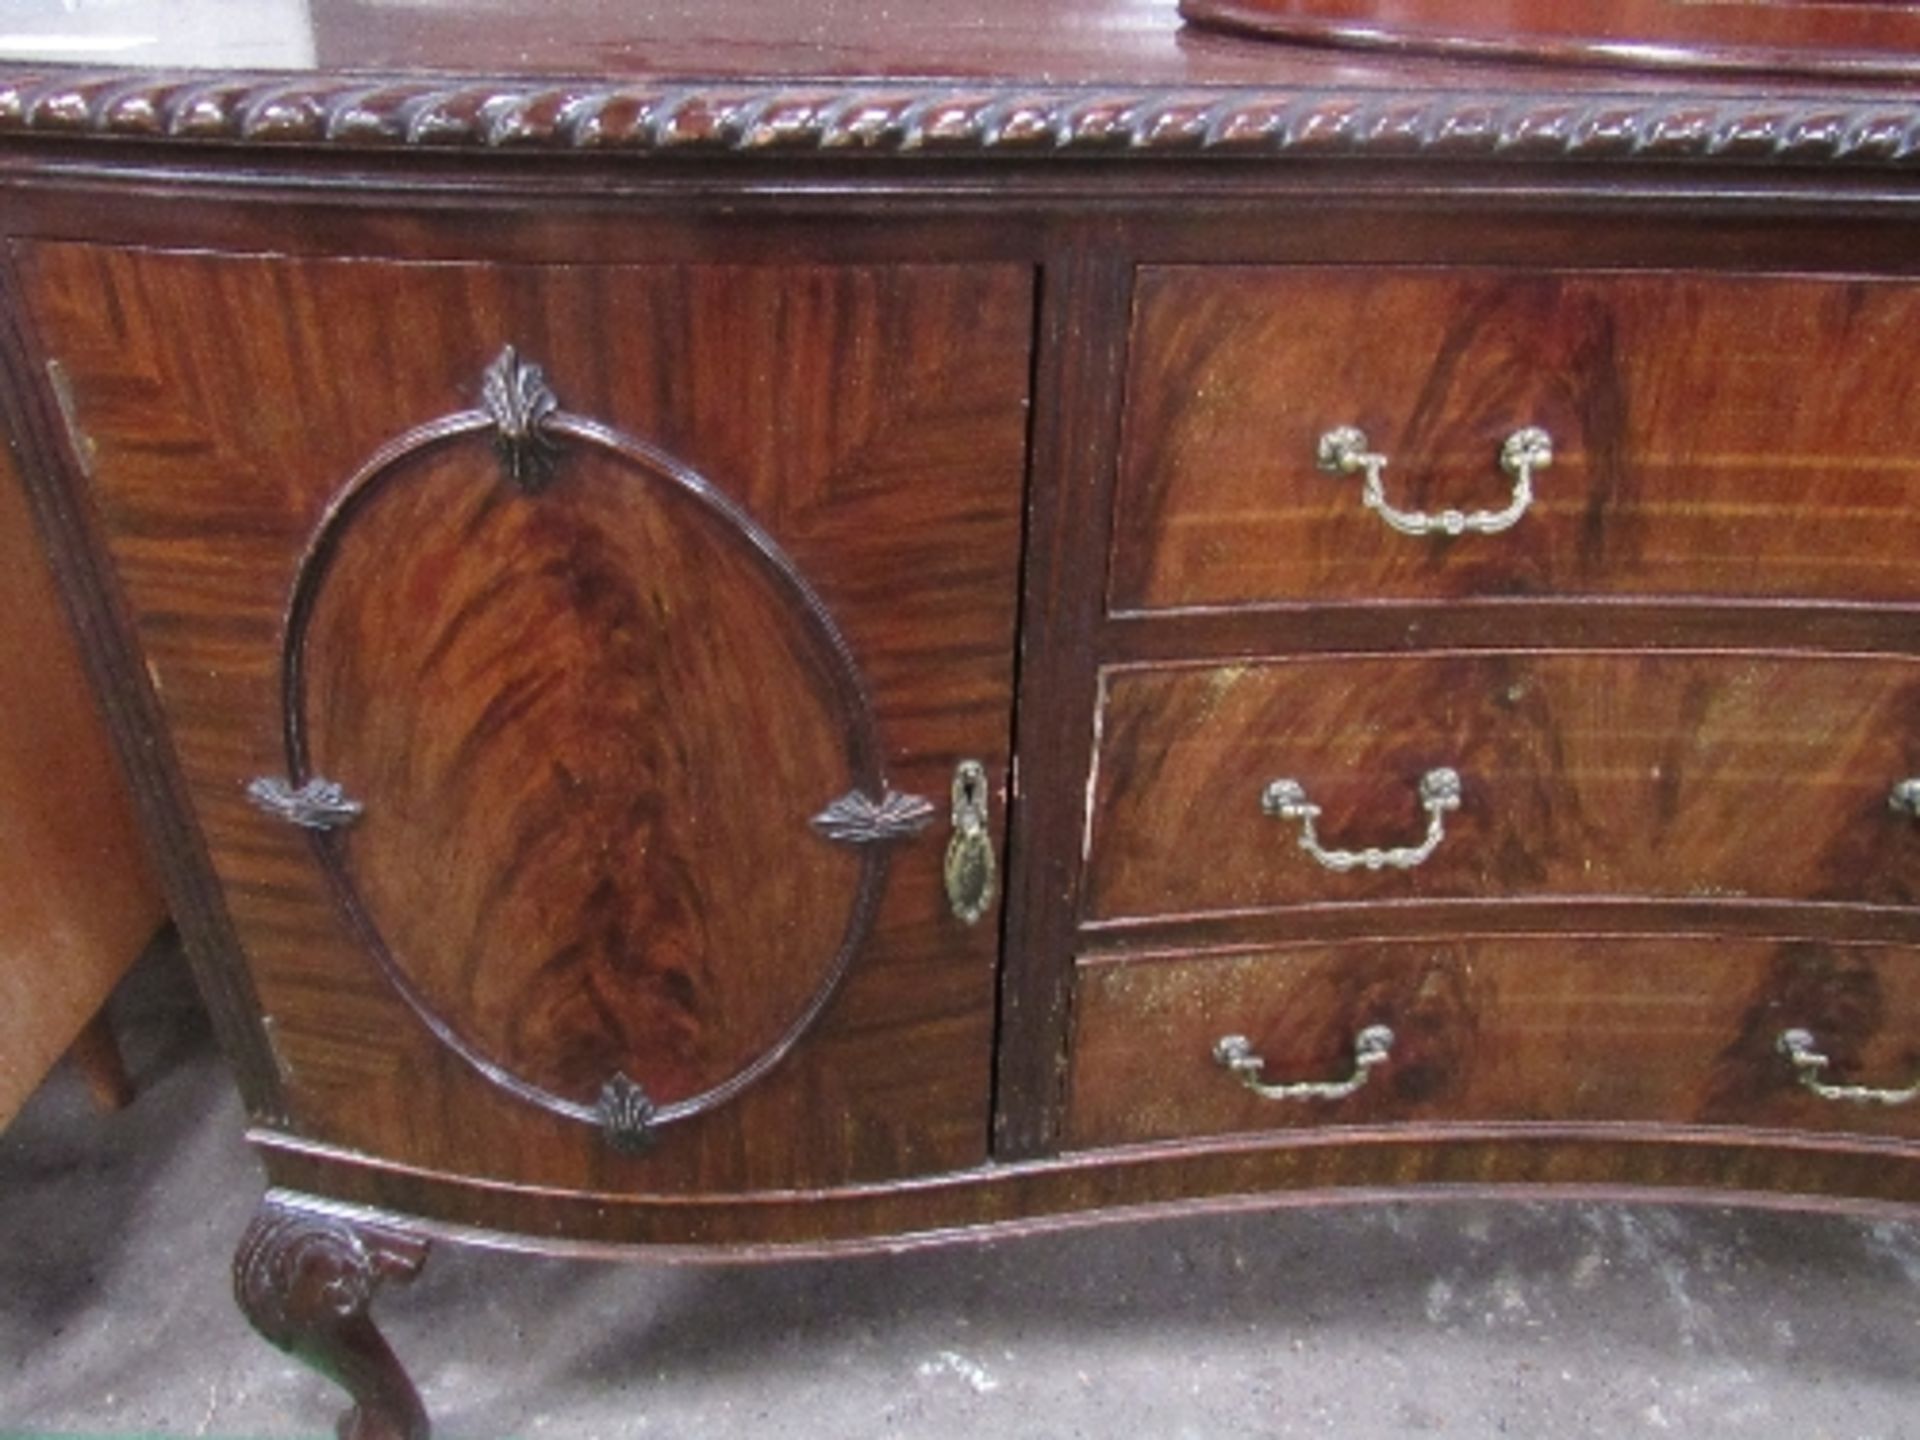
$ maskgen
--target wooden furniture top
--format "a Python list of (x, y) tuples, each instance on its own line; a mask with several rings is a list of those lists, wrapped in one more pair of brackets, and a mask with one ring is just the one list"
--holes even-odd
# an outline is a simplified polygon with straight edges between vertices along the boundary
[(1737, 4), (1703, 4), (1696, 0), (1590, 0), (1573, 6), (1561, 0), (1529, 0), (1490, 6), (1470, 0), (1183, 0), (1181, 12), (1194, 22), (1267, 37), (1373, 50), (1425, 52), (1458, 56), (1521, 58), (1555, 64), (1601, 64), (1651, 68), (1908, 78), (1920, 76), (1920, 8), (1900, 0), (1745, 0)]
[(1020, 157), (1066, 155), (1434, 153), (1521, 160), (1636, 157), (1911, 165), (1920, 154), (1920, 89), (1897, 74), (1861, 77), (1689, 76), (1622, 68), (1480, 63), (1273, 43), (1181, 25), (1176, 0), (991, 0), (961, 7), (935, 0), (850, 0), (806, 6), (766, 6), (754, 0), (698, 0), (638, 7), (613, 0), (554, 7), (532, 0), (422, 10), (346, 0), (252, 7), (240, 23), (210, 0), (186, 0), (144, 27), (135, 8), (64, 15), (0, 35), (0, 131), (359, 147), (574, 149), (620, 152), (992, 153)]

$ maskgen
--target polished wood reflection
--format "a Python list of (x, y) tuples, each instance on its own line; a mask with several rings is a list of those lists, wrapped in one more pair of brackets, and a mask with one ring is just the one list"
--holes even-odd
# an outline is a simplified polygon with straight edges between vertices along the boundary
[(350, 877), (395, 961), (424, 993), (428, 1008), (517, 1078), (586, 1104), (616, 1072), (639, 1083), (656, 1104), (687, 1100), (730, 1079), (776, 1046), (828, 980), (858, 897), (859, 856), (814, 834), (809, 817), (854, 786), (843, 737), (865, 718), (845, 713), (819, 643), (747, 541), (634, 467), (584, 445), (567, 446), (555, 482), (534, 497), (502, 485), (491, 445), (480, 435), (402, 467), (344, 531), (305, 641), (311, 764), (367, 808), (340, 843)]
[(1736, 0), (1732, 3), (1699, 3), (1695, 0), (1586, 0), (1574, 6), (1550, 0), (1509, 0), (1491, 6), (1466, 0), (1180, 0), (1180, 14), (1198, 25), (1264, 39), (1284, 49), (1284, 42), (1307, 43), (1363, 52), (1408, 53), (1609, 67), (1624, 71), (1699, 70), (1887, 79), (1920, 76), (1920, 16), (1908, 0)]
[[(1566, 595), (1920, 600), (1920, 580), (1909, 561), (1920, 540), (1920, 414), (1909, 401), (1908, 359), (1920, 322), (1920, 287), (1899, 280), (1470, 268), (1150, 267), (1139, 276), (1110, 598), (1118, 611), (1302, 602)], [(1554, 463), (1535, 477), (1533, 506), (1501, 535), (1397, 535), (1361, 503), (1361, 478), (1316, 469), (1318, 437), (1337, 426), (1358, 426), (1384, 456), (1386, 498), (1401, 510), (1500, 509), (1514, 483), (1497, 465), (1504, 438), (1524, 426), (1544, 427), (1554, 441)]]
[[(1555, 935), (1424, 939), (1083, 960), (1078, 969), (1067, 1136), (1070, 1145), (1086, 1147), (1239, 1131), (1483, 1121), (1710, 1123), (1920, 1137), (1920, 1105), (1893, 1107), (1821, 1100), (1804, 1090), (1776, 1044), (1782, 1029), (1808, 1028), (1850, 1083), (1904, 1087), (1920, 1077), (1920, 954), (1902, 949), (1693, 936), (1600, 938)], [(1214, 1059), (1213, 1045), (1223, 1034), (1244, 1034), (1266, 1065), (1266, 1081), (1338, 1079), (1353, 1073), (1355, 1035), (1373, 1024), (1393, 1030), (1390, 1055), (1355, 1093), (1342, 1099), (1268, 1100), (1250, 1093)]]
[[(1112, 671), (1106, 681), (1092, 819), (1087, 915), (1100, 920), (1403, 899), (1541, 899), (1559, 896), (1912, 904), (1920, 894), (1920, 826), (1888, 808), (1890, 786), (1920, 769), (1920, 667), (1912, 659), (1656, 653), (1496, 653), (1383, 658), (1350, 656)], [(1329, 872), (1300, 850), (1298, 825), (1262, 813), (1263, 788), (1276, 777), (1296, 778), (1324, 812), (1317, 825), (1324, 845), (1352, 849), (1410, 844), (1426, 831), (1417, 791), (1424, 772), (1444, 765), (1462, 776), (1462, 808), (1445, 817), (1446, 839), (1414, 870)]]
[[(23, 260), (35, 321), (71, 383), (73, 425), (89, 447), (99, 513), (304, 1134), (424, 1166), (529, 1183), (650, 1190), (775, 1187), (881, 1177), (977, 1162), (987, 1147), (996, 925), (960, 926), (945, 909), (941, 829), (898, 847), (873, 931), (822, 1023), (774, 1074), (638, 1158), (609, 1153), (593, 1126), (559, 1119), (499, 1089), (441, 1043), (403, 1001), (335, 903), (304, 834), (247, 802), (246, 780), (286, 769), (280, 684), (282, 617), (302, 555), (330, 500), (379, 447), (417, 425), (477, 404), (482, 370), (509, 341), (540, 363), (568, 408), (647, 439), (710, 478), (774, 537), (839, 622), (868, 684), (891, 784), (941, 801), (960, 758), (980, 758), (998, 787), (1006, 774), (1032, 280), (1020, 267), (807, 265), (606, 267), (360, 262), (43, 244)], [(448, 1021), (577, 1099), (612, 1065), (632, 1065), (669, 1094), (709, 1081), (755, 1048), (818, 976), (846, 917), (850, 856), (811, 833), (806, 820), (847, 789), (844, 729), (817, 660), (757, 567), (728, 536), (576, 445), (542, 496), (519, 496), (478, 441), (444, 449), (371, 501), (317, 602), (311, 692), (315, 758), (369, 803), (364, 831), (341, 832), (372, 909)]]

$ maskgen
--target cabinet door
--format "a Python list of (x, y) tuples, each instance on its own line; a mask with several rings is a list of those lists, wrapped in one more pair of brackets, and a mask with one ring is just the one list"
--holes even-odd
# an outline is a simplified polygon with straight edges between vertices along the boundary
[[(975, 1162), (985, 1155), (997, 914), (991, 894), (950, 896), (956, 883), (982, 884), (1002, 829), (1025, 419), (1030, 277), (1022, 268), (913, 266), (499, 266), (206, 255), (45, 244), (23, 255), (29, 306), (64, 390), (84, 471), (303, 1135), (434, 1168), (508, 1179), (646, 1190), (779, 1187), (882, 1178)], [(948, 865), (956, 776), (989, 827), (966, 865)]]

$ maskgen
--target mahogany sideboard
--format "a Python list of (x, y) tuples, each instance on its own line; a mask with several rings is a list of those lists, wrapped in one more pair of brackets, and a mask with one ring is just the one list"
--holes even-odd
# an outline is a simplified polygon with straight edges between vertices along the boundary
[[(1911, 51), (1814, 75), (1604, 69), (1294, 47), (1189, 28), (1160, 0), (942, 4), (421, 7), (311, 0), (273, 34), (221, 38), (196, 6), (198, 52), (143, 64), (137, 35), (100, 71), (17, 57), (0, 68), (0, 402), (273, 1187), (236, 1259), (238, 1299), (259, 1330), (346, 1385), (353, 1437), (426, 1434), (419, 1401), (367, 1315), (378, 1284), (415, 1273), (433, 1237), (573, 1252), (757, 1255), (919, 1244), (1125, 1212), (1498, 1188), (1900, 1209), (1920, 1183), (1920, 94)], [(1844, 25), (1846, 6), (1786, 7), (1805, 26)]]

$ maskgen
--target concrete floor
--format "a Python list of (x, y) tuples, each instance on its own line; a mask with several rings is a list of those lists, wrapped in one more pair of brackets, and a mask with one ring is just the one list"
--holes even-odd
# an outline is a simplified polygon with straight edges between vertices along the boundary
[[(465, 1437), (1097, 1437), (1581, 1437), (1681, 1436), (1837, 1440), (1920, 1436), (1920, 1231), (1908, 1226), (1712, 1210), (1510, 1203), (1375, 1207), (1124, 1226), (901, 1257), (741, 1269), (661, 1268), (536, 1261), (440, 1247), (419, 1284), (382, 1300), (389, 1335), (420, 1383), (443, 1440)], [(0, 1434), (318, 1437), (330, 1431), (337, 1393), (251, 1336), (227, 1296), (227, 1259), (262, 1184), (240, 1141), (241, 1115), (176, 956), (150, 955), (114, 1004), (143, 1095), (119, 1116), (94, 1114), (76, 1077), (60, 1071), (0, 1141)]]

